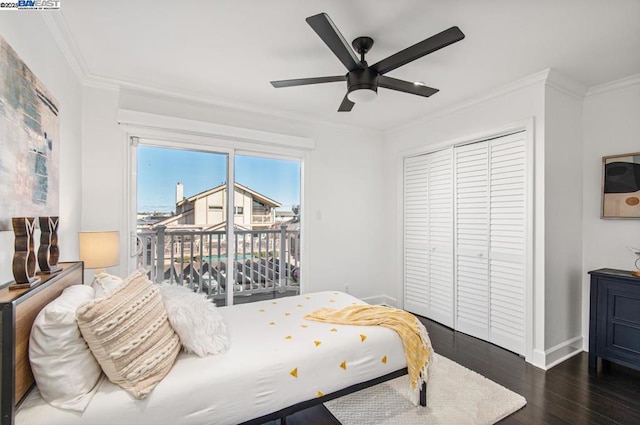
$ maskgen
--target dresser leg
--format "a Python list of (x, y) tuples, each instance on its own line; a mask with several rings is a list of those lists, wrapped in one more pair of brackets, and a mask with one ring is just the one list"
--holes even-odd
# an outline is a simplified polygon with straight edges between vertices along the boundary
[(597, 356), (594, 354), (589, 353), (589, 369), (592, 370), (596, 370), (597, 368)]

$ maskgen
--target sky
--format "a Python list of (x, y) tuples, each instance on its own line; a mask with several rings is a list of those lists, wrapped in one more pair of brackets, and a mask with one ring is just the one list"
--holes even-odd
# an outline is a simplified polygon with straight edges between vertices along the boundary
[[(191, 196), (226, 182), (226, 155), (207, 152), (164, 148), (138, 145), (138, 212), (173, 212), (175, 208), (175, 188), (178, 181), (183, 183), (185, 197)], [(240, 155), (235, 155), (235, 181), (282, 204), (281, 210), (291, 210), (291, 206), (300, 204), (300, 163), (296, 161), (274, 159)]]

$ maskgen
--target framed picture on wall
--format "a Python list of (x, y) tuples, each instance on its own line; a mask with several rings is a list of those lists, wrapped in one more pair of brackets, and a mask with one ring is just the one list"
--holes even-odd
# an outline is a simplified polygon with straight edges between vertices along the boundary
[(603, 166), (602, 203), (601, 218), (640, 218), (640, 152), (608, 156), (602, 158)]

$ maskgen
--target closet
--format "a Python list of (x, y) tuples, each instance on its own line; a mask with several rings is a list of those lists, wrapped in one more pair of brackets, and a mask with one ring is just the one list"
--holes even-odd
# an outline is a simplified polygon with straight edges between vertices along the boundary
[(527, 180), (526, 135), (524, 131), (486, 140), (462, 145), (404, 159), (404, 308), (465, 333), (488, 341), (520, 354), (525, 351), (525, 302), (526, 278)]

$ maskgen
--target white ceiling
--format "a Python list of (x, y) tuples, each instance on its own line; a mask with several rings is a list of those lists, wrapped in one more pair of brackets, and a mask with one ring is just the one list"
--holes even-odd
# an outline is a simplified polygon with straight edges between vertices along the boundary
[[(95, 2), (84, 0), (65, 0), (61, 3), (62, 13), (87, 70), (93, 76), (199, 97), (217, 102), (286, 113), (292, 112), (316, 119), (379, 129), (389, 129), (437, 111), (550, 67), (588, 88), (640, 73), (640, 0), (395, 0), (321, 0), (311, 1), (289, 0), (173, 0), (114, 0)], [(306, 22), (305, 17), (326, 11), (348, 42), (359, 36), (368, 35), (376, 41), (366, 60), (371, 64), (454, 25), (458, 25), (467, 37), (461, 41), (390, 72), (389, 77), (422, 82), (441, 91), (429, 99), (380, 88), (378, 99), (371, 103), (356, 105), (351, 113), (338, 113), (337, 109), (346, 91), (346, 83), (337, 83), (276, 89), (268, 83), (273, 80), (346, 74), (346, 70)]]

